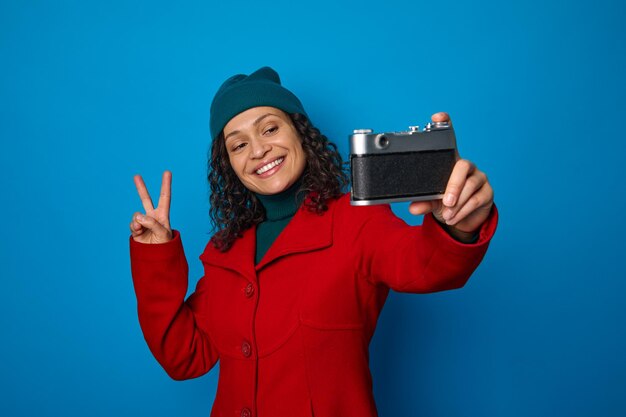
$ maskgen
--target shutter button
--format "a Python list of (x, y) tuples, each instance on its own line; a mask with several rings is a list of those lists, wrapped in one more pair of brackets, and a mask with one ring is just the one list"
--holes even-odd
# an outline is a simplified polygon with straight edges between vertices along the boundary
[(251, 417), (252, 414), (251, 413), (250, 409), (246, 408), (243, 408), (240, 415), (242, 417)]
[(245, 340), (242, 344), (241, 349), (242, 353), (244, 356), (245, 357), (250, 357), (251, 353), (251, 345), (246, 341)]
[(252, 283), (248, 283), (244, 290), (245, 296), (249, 298), (253, 296), (254, 292), (254, 286)]

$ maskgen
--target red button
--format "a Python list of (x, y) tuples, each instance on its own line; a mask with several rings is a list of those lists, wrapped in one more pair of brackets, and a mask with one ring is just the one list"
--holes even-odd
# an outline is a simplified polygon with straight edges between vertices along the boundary
[(251, 417), (252, 413), (251, 413), (250, 409), (246, 408), (243, 408), (240, 415), (242, 416), (240, 417)]
[(248, 283), (244, 291), (246, 297), (252, 297), (254, 293), (254, 286), (252, 283)]
[(250, 357), (250, 356), (252, 352), (251, 345), (246, 341), (244, 341), (241, 346), (242, 354), (246, 357)]

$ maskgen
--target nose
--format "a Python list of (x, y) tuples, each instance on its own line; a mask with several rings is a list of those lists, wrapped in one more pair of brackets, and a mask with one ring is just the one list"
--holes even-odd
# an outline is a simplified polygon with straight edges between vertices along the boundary
[(271, 149), (271, 145), (261, 140), (255, 138), (250, 141), (250, 145), (251, 149), (250, 157), (253, 159), (259, 159), (264, 157)]

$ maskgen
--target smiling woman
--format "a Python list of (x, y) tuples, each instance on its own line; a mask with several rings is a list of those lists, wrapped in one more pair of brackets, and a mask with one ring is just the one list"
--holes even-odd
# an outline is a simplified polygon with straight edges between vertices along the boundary
[[(286, 191), (298, 181), (299, 188), (291, 190), (294, 202), (307, 194), (308, 198), (302, 204), (319, 215), (325, 211), (329, 200), (339, 197), (349, 180), (343, 169), (342, 159), (335, 145), (310, 123), (302, 108), (299, 113), (288, 114), (276, 107), (258, 106), (245, 110), (233, 117), (217, 135), (212, 146), (208, 178), (212, 193), (210, 213), (217, 230), (212, 240), (213, 244), (221, 250), (228, 250), (237, 237), (252, 225), (261, 223), (267, 216), (267, 208), (260, 201), (264, 195), (273, 195)], [(266, 199), (265, 205), (271, 202)]]
[[(348, 180), (335, 145), (311, 124), (298, 98), (282, 86), (277, 73), (266, 66), (248, 76), (240, 74), (227, 79), (216, 94), (211, 107), (212, 144), (208, 177), (211, 189), (211, 215), (218, 229), (201, 256), (205, 274), (198, 282), (195, 292), (185, 300), (188, 270), (180, 233), (169, 226), (171, 173), (165, 172), (158, 207), (154, 208), (141, 176), (134, 179), (147, 214), (136, 213), (131, 224), (131, 263), (141, 329), (154, 356), (173, 379), (189, 379), (205, 374), (220, 360), (219, 384), (211, 416), (309, 417), (313, 416), (376, 417), (369, 363), (369, 344), (389, 290), (419, 293), (461, 288), (482, 259), (496, 228), (497, 216), (491, 188), (484, 174), (466, 160), (457, 161), (443, 200), (414, 203), (409, 207), (413, 214), (425, 214), (423, 225), (411, 227), (395, 216), (388, 205), (353, 207), (343, 190)], [(449, 120), (446, 113), (434, 114), (433, 121)]]
[(231, 119), (224, 128), (225, 144), (228, 154), (230, 163), (237, 176), (246, 188), (255, 193), (266, 195), (276, 194), (286, 190), (298, 180), (304, 170), (306, 160), (299, 135), (290, 118), (281, 110), (271, 107), (254, 107), (243, 112)]

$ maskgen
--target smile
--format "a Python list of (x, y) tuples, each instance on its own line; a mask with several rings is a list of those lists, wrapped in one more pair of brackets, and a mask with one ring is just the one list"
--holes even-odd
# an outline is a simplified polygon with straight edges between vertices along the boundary
[(256, 170), (256, 174), (260, 175), (279, 165), (284, 161), (284, 157), (281, 157), (269, 163)]

